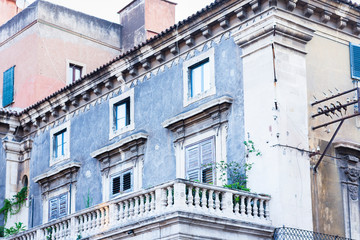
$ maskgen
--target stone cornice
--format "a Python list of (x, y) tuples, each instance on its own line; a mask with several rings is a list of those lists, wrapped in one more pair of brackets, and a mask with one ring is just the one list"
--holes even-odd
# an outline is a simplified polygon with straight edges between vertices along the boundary
[(111, 152), (115, 150), (119, 150), (123, 151), (129, 148), (134, 144), (138, 144), (147, 140), (148, 135), (144, 133), (140, 132), (142, 133), (137, 133), (120, 140), (120, 141), (110, 145), (102, 148), (95, 151), (90, 154), (92, 158), (96, 158), (99, 159)]
[(33, 179), (34, 182), (38, 183), (41, 187), (41, 192), (43, 196), (43, 197), (47, 198), (49, 192), (53, 191), (60, 188), (68, 186), (73, 183), (76, 184), (77, 180), (77, 174), (81, 166), (81, 163), (77, 162), (71, 162), (66, 164), (50, 170), (49, 171), (34, 178)]
[[(270, 9), (281, 9), (292, 15), (327, 25), (337, 31), (348, 32), (352, 30), (354, 35), (360, 33), (360, 29), (355, 20), (360, 13), (351, 8), (345, 9), (342, 4), (327, 1), (317, 0), (310, 4), (306, 1), (282, 0), (258, 1), (248, 0), (246, 1), (227, 1), (194, 19), (188, 23), (181, 25), (158, 38), (122, 56), (115, 61), (90, 74), (84, 79), (58, 92), (40, 103), (36, 104), (20, 117), (22, 126), (27, 134), (45, 127), (64, 116), (77, 111), (90, 103), (96, 104), (99, 98), (108, 98), (110, 93), (118, 92), (137, 84), (140, 79), (153, 74), (157, 69), (165, 67), (180, 57), (184, 57), (189, 53), (201, 45), (219, 38), (226, 33), (241, 32), (240, 26), (251, 23), (258, 16), (264, 17), (264, 13)], [(306, 27), (293, 29), (286, 24), (278, 23), (277, 27), (279, 35), (291, 36), (298, 40), (308, 41), (311, 36)], [(269, 24), (268, 33), (272, 31)]]

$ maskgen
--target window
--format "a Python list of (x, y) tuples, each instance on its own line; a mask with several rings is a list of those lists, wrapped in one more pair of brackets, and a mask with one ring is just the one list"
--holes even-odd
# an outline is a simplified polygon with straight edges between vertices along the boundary
[(129, 171), (126, 171), (111, 177), (111, 198), (117, 196), (122, 193), (131, 192), (133, 183), (132, 185), (133, 180), (132, 175), (132, 170), (127, 170)]
[(214, 94), (216, 93), (215, 84), (214, 59), (214, 49), (211, 49), (204, 53), (194, 57), (189, 60), (184, 62), (183, 67), (183, 73), (184, 95), (184, 107), (194, 102)]
[(70, 84), (80, 79), (86, 72), (86, 65), (75, 61), (69, 60), (66, 61), (67, 80), (67, 84)]
[(74, 82), (82, 77), (82, 66), (80, 66), (73, 64), (69, 64), (69, 74), (71, 83)]
[(109, 100), (110, 124), (109, 138), (111, 139), (119, 135), (129, 131), (133, 130), (135, 126), (134, 123), (134, 90), (133, 88), (120, 95)]
[(60, 218), (67, 215), (68, 211), (68, 198), (67, 193), (50, 199), (49, 202), (49, 221)]
[(68, 159), (70, 157), (69, 144), (70, 125), (70, 121), (68, 121), (63, 124), (50, 130), (50, 135), (52, 139), (50, 143), (51, 153), (51, 158), (50, 165), (51, 165), (60, 161)]
[(213, 183), (215, 178), (214, 177), (214, 172), (212, 168), (214, 161), (214, 145), (213, 138), (206, 140), (186, 147), (185, 153), (186, 155), (186, 162), (187, 166), (186, 167), (187, 179), (192, 180), (197, 180), (201, 182), (208, 183)]
[(115, 105), (114, 109), (115, 111), (115, 124), (116, 130), (121, 129), (124, 127), (129, 125), (130, 123), (130, 98), (128, 98)]
[(209, 63), (209, 59), (207, 59), (203, 62), (191, 67), (189, 71), (190, 76), (189, 77), (189, 97), (191, 98), (200, 94), (210, 89), (210, 78)]
[(14, 98), (14, 70), (15, 66), (12, 67), (4, 72), (3, 75), (3, 93), (2, 106), (5, 107), (9, 105), (13, 102)]
[(54, 158), (58, 158), (58, 157), (66, 155), (65, 154), (65, 149), (66, 145), (67, 145), (65, 136), (67, 133), (66, 129), (63, 130), (55, 134), (54, 135), (54, 141), (53, 145), (54, 149), (53, 150)]

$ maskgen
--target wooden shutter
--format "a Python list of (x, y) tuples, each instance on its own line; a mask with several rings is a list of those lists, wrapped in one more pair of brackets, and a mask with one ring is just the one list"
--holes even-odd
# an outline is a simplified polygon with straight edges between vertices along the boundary
[(121, 176), (116, 176), (118, 177), (113, 177), (112, 180), (112, 195), (115, 195), (120, 193), (120, 186)]
[(12, 67), (3, 73), (3, 107), (5, 107), (9, 105), (13, 102), (14, 84), (14, 66)]
[(49, 220), (57, 219), (59, 215), (59, 207), (58, 209), (59, 203), (59, 198), (52, 198), (54, 199), (50, 199), (49, 204)]
[(190, 180), (200, 180), (200, 175), (199, 177), (200, 169), (200, 159), (199, 146), (198, 144), (187, 148), (186, 147), (186, 152), (187, 172), (187, 178)]
[(122, 181), (123, 179), (122, 184), (122, 191), (127, 192), (127, 191), (131, 191), (132, 189), (132, 178), (131, 174), (132, 175), (131, 171), (125, 173), (121, 176), (123, 176)]
[(214, 161), (214, 148), (213, 139), (210, 139), (200, 143), (201, 152), (202, 176), (202, 182), (207, 183), (213, 183), (213, 171), (212, 164)]
[(62, 217), (67, 215), (67, 211), (68, 201), (67, 194), (60, 196), (59, 199), (59, 217)]
[(350, 57), (351, 73), (351, 77), (355, 79), (360, 79), (360, 45), (355, 45), (350, 43)]

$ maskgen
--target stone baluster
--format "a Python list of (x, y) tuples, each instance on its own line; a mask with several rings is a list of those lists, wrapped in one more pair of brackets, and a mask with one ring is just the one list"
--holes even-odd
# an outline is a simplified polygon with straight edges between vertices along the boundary
[(124, 220), (126, 220), (129, 216), (129, 203), (126, 199), (124, 202), (124, 207), (125, 205), (124, 210)]
[(188, 206), (191, 207), (192, 207), (193, 203), (193, 189), (192, 185), (188, 185)]
[(195, 194), (194, 198), (195, 208), (199, 208), (200, 206), (200, 194), (199, 187), (195, 187)]
[(102, 206), (99, 210), (100, 212), (100, 226), (103, 227), (104, 225), (104, 210)]
[(129, 212), (130, 218), (134, 217), (135, 213), (135, 201), (134, 199), (130, 199), (129, 202)]
[(219, 191), (215, 191), (215, 210), (220, 211), (221, 205), (220, 199), (219, 195), (220, 197), (220, 193)]
[(140, 214), (139, 212), (140, 216), (143, 216), (145, 211), (144, 196), (145, 195), (140, 195)]
[(239, 214), (240, 212), (240, 203), (241, 199), (239, 195), (234, 195), (233, 198), (234, 196), (233, 201), (234, 207), (234, 211), (235, 215)]
[(258, 218), (259, 211), (258, 204), (259, 199), (258, 198), (254, 198), (253, 201), (254, 202), (253, 209), (254, 216), (252, 217), (257, 218)]
[(109, 205), (109, 213), (108, 211), (109, 217), (109, 225), (111, 225), (111, 226), (115, 224), (115, 222), (117, 211), (116, 207), (117, 205), (113, 203)]
[(208, 205), (210, 211), (214, 210), (214, 204), (213, 195), (214, 191), (213, 190), (209, 190), (209, 197), (208, 202), (209, 200)]
[(124, 204), (125, 203), (121, 202), (117, 204), (119, 205), (118, 206), (119, 210), (117, 216), (117, 221), (121, 221), (123, 219), (124, 209)]
[(151, 193), (151, 211), (155, 211), (156, 209), (156, 200), (155, 191), (154, 191), (152, 192)]
[(251, 201), (251, 197), (247, 197), (247, 203), (246, 212), (248, 217), (251, 217), (252, 212)]
[(99, 218), (97, 211), (98, 210), (94, 210), (92, 213), (93, 219), (93, 230), (97, 229), (98, 227), (98, 216)]
[(206, 209), (207, 205), (207, 199), (206, 195), (207, 189), (203, 188), (200, 190), (202, 190), (201, 203), (201, 207), (204, 209)]
[(88, 232), (92, 232), (93, 224), (92, 225), (93, 221), (91, 212), (89, 212), (85, 215), (87, 215), (88, 223)]
[(245, 196), (240, 196), (240, 206), (241, 204), (240, 209), (240, 213), (241, 215), (245, 215)]
[(134, 200), (134, 216), (136, 217), (138, 216), (140, 212), (140, 208), (139, 197), (135, 197)]
[(264, 200), (262, 199), (260, 199), (260, 207), (259, 212), (260, 210), (260, 217), (259, 215), (260, 219), (262, 219), (264, 218)]
[(149, 213), (151, 209), (150, 200), (150, 196), (147, 192), (145, 195), (145, 207), (144, 205), (145, 210), (145, 214), (148, 214)]
[(265, 216), (266, 220), (270, 220), (270, 216), (269, 201), (267, 200), (265, 200), (265, 207), (264, 205), (265, 209)]
[(170, 187), (167, 187), (167, 204), (168, 208), (170, 206), (172, 206), (173, 202), (173, 191), (172, 186), (168, 186)]
[(57, 233), (55, 225), (53, 225), (52, 227), (51, 225), (52, 232), (52, 236), (56, 238), (57, 238)]
[(109, 216), (110, 218), (109, 210), (109, 206), (105, 206), (105, 224), (106, 226), (109, 225)]

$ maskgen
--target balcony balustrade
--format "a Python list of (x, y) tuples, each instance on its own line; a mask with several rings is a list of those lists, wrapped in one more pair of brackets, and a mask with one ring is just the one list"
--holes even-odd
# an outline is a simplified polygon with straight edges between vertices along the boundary
[(57, 220), (44, 224), (8, 238), (12, 240), (47, 240), (54, 239), (58, 240), (77, 239), (78, 237), (91, 239), (94, 236), (108, 232), (115, 228), (120, 228), (133, 222), (138, 222), (173, 212), (189, 212), (197, 214), (243, 221), (253, 223), (270, 225), (269, 196), (250, 193), (242, 191), (236, 191), (212, 185), (194, 182), (181, 179), (177, 179), (152, 188), (131, 193), (80, 211)]

